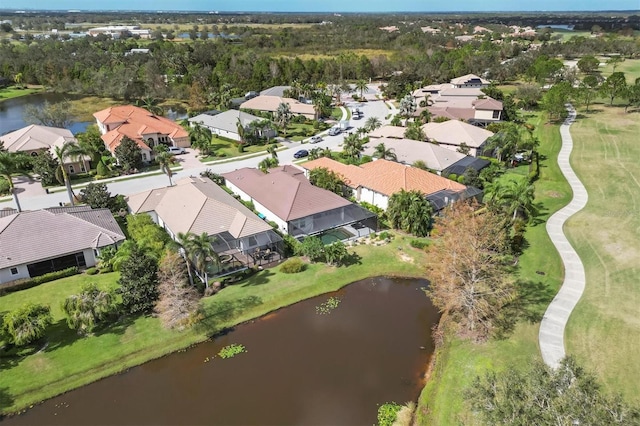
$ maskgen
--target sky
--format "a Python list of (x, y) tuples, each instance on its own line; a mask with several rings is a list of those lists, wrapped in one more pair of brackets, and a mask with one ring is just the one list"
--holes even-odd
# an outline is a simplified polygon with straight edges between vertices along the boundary
[(395, 12), (399, 11), (412, 12), (483, 11), (575, 11), (620, 10), (640, 10), (640, 0), (532, 0), (528, 1), (516, 0), (458, 0), (452, 1), (430, 0), (255, 0), (94, 0), (0, 0), (0, 9), (19, 10), (43, 9), (48, 10), (112, 10), (183, 11), (251, 11), (274, 12)]

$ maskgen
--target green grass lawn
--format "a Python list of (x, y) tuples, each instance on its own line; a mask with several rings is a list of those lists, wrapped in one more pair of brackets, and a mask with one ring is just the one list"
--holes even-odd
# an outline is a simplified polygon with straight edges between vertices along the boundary
[[(432, 425), (473, 424), (477, 423), (464, 400), (464, 391), (471, 385), (474, 378), (488, 370), (499, 370), (511, 365), (527, 366), (534, 359), (540, 359), (538, 344), (538, 330), (541, 317), (560, 285), (563, 274), (562, 263), (546, 232), (545, 225), (546, 219), (569, 201), (571, 192), (558, 167), (556, 160), (561, 144), (558, 126), (546, 124), (543, 117), (533, 116), (528, 120), (537, 126), (536, 132), (541, 142), (539, 150), (542, 157), (540, 178), (536, 183), (536, 200), (541, 212), (535, 224), (529, 227), (526, 232), (527, 247), (519, 260), (519, 270), (514, 278), (525, 296), (525, 302), (528, 307), (526, 319), (520, 320), (512, 334), (503, 340), (492, 340), (483, 344), (474, 344), (454, 338), (439, 349), (432, 375), (420, 397), (417, 411), (419, 423)], [(524, 165), (507, 171), (500, 179), (522, 179), (526, 174), (528, 167)]]
[(236, 143), (213, 136), (212, 139), (212, 149), (217, 154), (204, 157), (199, 157), (200, 162), (208, 162), (221, 159), (232, 158), (251, 154), (267, 152), (266, 150), (272, 143), (261, 145), (253, 145), (245, 146), (244, 152), (240, 152)]
[[(616, 72), (620, 71), (625, 73), (628, 84), (633, 84), (636, 78), (640, 76), (640, 59), (625, 59), (624, 61), (617, 64), (616, 67)], [(613, 70), (613, 65), (608, 64), (600, 68), (603, 77), (607, 77), (612, 74)]]
[[(587, 278), (585, 293), (571, 316), (566, 333), (567, 352), (575, 355), (604, 382), (606, 390), (621, 392), (631, 403), (640, 404), (640, 315), (640, 288), (637, 281), (640, 276), (640, 241), (638, 237), (640, 226), (640, 175), (638, 135), (640, 131), (640, 112), (624, 113), (624, 108), (595, 105), (590, 108), (591, 112), (576, 121), (571, 130), (574, 142), (574, 152), (571, 159), (572, 165), (589, 193), (589, 201), (585, 208), (569, 220), (565, 227), (568, 236), (583, 261)], [(631, 65), (631, 61), (624, 61), (619, 67)], [(640, 65), (636, 60), (634, 66)]]
[(89, 337), (81, 338), (68, 328), (59, 306), (68, 295), (76, 293), (84, 282), (95, 282), (104, 287), (114, 287), (119, 276), (115, 273), (93, 276), (81, 275), (52, 282), (30, 289), (0, 297), (0, 312), (4, 312), (31, 301), (51, 304), (55, 322), (47, 332), (48, 346), (41, 349), (41, 345), (19, 356), (12, 357), (3, 352), (0, 361), (0, 405), (2, 413), (14, 412), (42, 400), (207, 339), (221, 330), (307, 298), (338, 289), (351, 282), (369, 277), (384, 275), (414, 277), (421, 277), (426, 258), (425, 252), (409, 247), (410, 237), (396, 237), (392, 243), (379, 247), (361, 245), (349, 250), (358, 254), (359, 262), (347, 267), (335, 268), (320, 264), (311, 265), (302, 273), (289, 275), (280, 273), (277, 268), (261, 271), (247, 280), (229, 286), (216, 295), (202, 300), (204, 319), (198, 326), (187, 331), (172, 331), (163, 329), (158, 319), (152, 317), (124, 318)]
[(286, 137), (288, 139), (292, 141), (300, 141), (322, 131), (314, 128), (312, 124), (304, 123), (292, 123), (288, 125), (286, 135), (282, 132), (280, 132), (280, 136)]
[(44, 91), (42, 87), (18, 88), (14, 86), (7, 87), (9, 88), (0, 89), (0, 102), (4, 100), (28, 95)]

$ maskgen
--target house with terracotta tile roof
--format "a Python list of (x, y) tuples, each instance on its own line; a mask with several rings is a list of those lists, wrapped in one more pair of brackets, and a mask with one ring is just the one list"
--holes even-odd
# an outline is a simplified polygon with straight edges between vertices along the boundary
[(77, 206), (18, 212), (14, 210), (4, 211), (0, 216), (0, 285), (21, 279), (34, 277), (75, 266), (81, 268), (95, 266), (100, 251), (106, 247), (116, 247), (125, 240), (125, 236), (113, 216), (109, 209), (92, 209), (87, 206)]
[[(61, 147), (67, 142), (77, 143), (76, 139), (70, 130), (53, 127), (37, 125), (30, 125), (20, 129), (0, 136), (0, 140), (3, 144), (5, 149), (10, 152), (22, 152), (34, 157), (48, 151), (53, 155), (56, 147)], [(84, 173), (90, 169), (90, 158), (86, 156), (82, 156), (74, 159), (67, 159), (64, 165), (67, 170), (70, 174)]]
[(348, 186), (353, 189), (355, 198), (360, 202), (366, 202), (386, 210), (389, 199), (393, 194), (402, 190), (409, 191), (416, 190), (424, 194), (428, 200), (430, 195), (445, 191), (462, 196), (468, 190), (464, 185), (420, 169), (395, 162), (381, 159), (357, 166), (344, 164), (328, 158), (323, 157), (301, 164), (307, 173), (316, 168), (322, 167), (341, 175)]
[(190, 141), (188, 132), (175, 122), (164, 117), (155, 115), (142, 108), (130, 105), (126, 105), (107, 108), (93, 114), (102, 135), (102, 139), (110, 152), (114, 154), (117, 147), (125, 136), (135, 141), (142, 151), (143, 162), (149, 162), (154, 159), (153, 148), (158, 145), (163, 144), (169, 147), (190, 147)]
[(213, 248), (223, 261), (220, 265), (211, 265), (209, 276), (218, 276), (277, 260), (283, 256), (282, 238), (276, 233), (270, 225), (256, 215), (244, 205), (208, 178), (197, 177), (178, 180), (174, 186), (155, 189), (131, 195), (126, 199), (132, 214), (145, 213), (150, 215), (154, 222), (165, 229), (172, 238), (176, 239), (178, 234), (190, 232), (199, 235), (206, 233), (211, 239)]
[(300, 239), (310, 236), (320, 236), (325, 243), (367, 235), (377, 229), (377, 219), (376, 215), (361, 207), (330, 191), (314, 186), (307, 180), (303, 171), (294, 166), (290, 165), (273, 169), (266, 173), (254, 168), (243, 168), (222, 175), (226, 181), (226, 186), (246, 201), (252, 202), (259, 213), (265, 216), (265, 219), (276, 223), (281, 231)]
[(312, 104), (303, 103), (291, 98), (267, 95), (260, 95), (248, 100), (247, 100), (240, 105), (240, 109), (242, 109), (275, 113), (281, 103), (287, 103), (290, 107), (291, 113), (295, 115), (302, 115), (309, 119), (314, 119), (316, 114), (314, 107)]
[(474, 156), (482, 155), (486, 145), (487, 139), (494, 135), (493, 133), (480, 127), (458, 120), (451, 120), (439, 123), (431, 122), (421, 126), (428, 140), (433, 143), (436, 143), (444, 148), (456, 151), (461, 147), (464, 142), (469, 149), (469, 155)]

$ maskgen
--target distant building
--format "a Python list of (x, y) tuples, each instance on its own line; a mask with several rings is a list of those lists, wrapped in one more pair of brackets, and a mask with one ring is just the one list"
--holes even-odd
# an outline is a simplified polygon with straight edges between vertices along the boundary
[(147, 29), (144, 29), (139, 26), (132, 26), (118, 25), (116, 26), (112, 26), (98, 27), (89, 29), (88, 34), (92, 36), (96, 36), (102, 34), (111, 36), (113, 38), (120, 38), (124, 36), (138, 36), (143, 39), (148, 39), (151, 35), (151, 30)]

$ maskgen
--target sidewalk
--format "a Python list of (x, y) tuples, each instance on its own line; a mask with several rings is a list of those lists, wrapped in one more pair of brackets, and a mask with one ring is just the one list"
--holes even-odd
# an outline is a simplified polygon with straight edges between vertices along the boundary
[(569, 115), (560, 129), (562, 140), (562, 145), (558, 158), (559, 167), (572, 188), (573, 197), (569, 204), (552, 215), (548, 220), (546, 226), (547, 232), (557, 249), (564, 264), (565, 274), (563, 283), (558, 293), (545, 312), (539, 330), (539, 341), (540, 349), (544, 362), (552, 368), (557, 368), (561, 360), (565, 357), (564, 336), (565, 327), (573, 310), (584, 292), (585, 284), (585, 273), (582, 261), (567, 239), (563, 231), (563, 227), (566, 221), (585, 206), (588, 200), (587, 191), (571, 167), (569, 160), (573, 145), (570, 128), (576, 117), (576, 112), (572, 105), (567, 105)]

